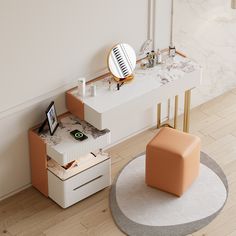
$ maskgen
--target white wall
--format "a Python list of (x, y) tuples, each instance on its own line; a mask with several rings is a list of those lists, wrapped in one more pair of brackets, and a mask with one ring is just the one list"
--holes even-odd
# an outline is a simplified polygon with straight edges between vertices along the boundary
[(231, 9), (231, 0), (206, 0), (202, 1), (186, 0), (175, 0), (174, 22), (174, 40), (178, 49), (186, 53), (190, 57), (199, 62), (203, 67), (203, 78), (202, 85), (194, 91), (193, 102), (194, 105), (200, 104), (221, 94), (236, 87), (236, 23), (236, 10)]
[[(27, 132), (30, 127), (42, 121), (45, 109), (51, 100), (55, 100), (57, 110), (59, 114), (65, 111), (64, 92), (73, 86), (75, 79), (80, 76), (85, 76), (90, 80), (106, 68), (105, 59), (108, 51), (113, 44), (120, 41), (131, 43), (137, 52), (149, 34), (149, 11), (148, 7), (153, 0), (131, 0), (127, 1), (103, 0), (98, 1), (72, 0), (68, 1), (64, 0), (0, 0), (0, 63), (1, 67), (0, 74), (1, 85), (0, 90), (0, 139), (0, 199), (5, 197), (17, 191), (30, 184), (30, 174)], [(156, 44), (161, 48), (168, 46), (169, 8), (169, 0), (156, 0), (156, 8), (160, 13), (155, 24), (156, 34)], [(152, 108), (141, 114), (133, 114), (132, 132), (136, 132), (141, 129), (153, 124), (155, 114)], [(122, 132), (118, 131), (115, 141), (130, 134), (125, 132), (125, 125)]]
[(166, 1), (161, 0), (157, 0), (155, 6), (156, 4), (155, 21), (155, 48), (158, 49), (168, 48), (169, 47), (170, 37), (170, 24), (171, 20), (170, 16), (171, 12), (171, 0), (164, 0)]
[[(124, 1), (106, 0), (94, 1), (72, 0), (68, 1), (64, 0), (38, 0), (34, 1), (28, 0), (0, 0), (0, 26), (1, 34), (0, 47), (1, 53), (0, 62), (1, 68), (0, 73), (0, 77), (2, 81), (1, 85), (0, 102), (7, 97), (9, 98), (0, 104), (0, 111), (4, 110), (22, 103), (60, 87), (74, 80), (78, 75), (88, 77), (92, 76), (106, 67), (106, 56), (111, 46), (118, 42), (123, 41), (129, 43), (138, 51), (141, 44), (147, 37), (148, 5), (148, 1), (137, 0)], [(11, 86), (11, 92), (15, 96), (9, 96), (8, 92)]]

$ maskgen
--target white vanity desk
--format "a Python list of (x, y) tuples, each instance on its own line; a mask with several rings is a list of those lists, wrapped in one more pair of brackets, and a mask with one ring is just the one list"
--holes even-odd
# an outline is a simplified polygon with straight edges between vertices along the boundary
[[(34, 127), (29, 130), (29, 142), (31, 165), (32, 184), (41, 192), (46, 196), (51, 198), (62, 207), (65, 208), (93, 194), (110, 185), (111, 162), (110, 157), (101, 152), (94, 154), (97, 149), (107, 147), (111, 142), (110, 136), (112, 133), (111, 126), (115, 124), (121, 130), (121, 121), (128, 122), (129, 126), (134, 126), (136, 114), (141, 112), (145, 113), (147, 108), (153, 107), (153, 105), (158, 104), (157, 126), (161, 127), (161, 102), (175, 96), (175, 128), (176, 128), (178, 100), (178, 94), (185, 92), (184, 131), (188, 133), (189, 121), (190, 101), (191, 89), (200, 84), (202, 71), (201, 67), (193, 61), (187, 58), (177, 55), (171, 63), (168, 63), (144, 70), (137, 65), (134, 75), (134, 79), (128, 83), (122, 85), (119, 91), (114, 80), (112, 83), (111, 89), (109, 89), (108, 77), (97, 80), (93, 82), (97, 88), (97, 96), (91, 97), (88, 91), (88, 96), (82, 99), (77, 95), (77, 87), (66, 92), (66, 100), (68, 109), (74, 116), (69, 113), (64, 114), (59, 117), (60, 125), (52, 137), (48, 130), (38, 134), (38, 126)], [(71, 131), (77, 129), (84, 133), (88, 138), (80, 143), (70, 135)], [(70, 169), (64, 169), (68, 163), (76, 164)], [(127, 127), (122, 127), (124, 132)], [(142, 119), (145, 123), (147, 119)]]
[(129, 113), (134, 113), (138, 110), (143, 110), (156, 104), (158, 104), (157, 126), (160, 126), (161, 101), (162, 102), (172, 97), (175, 97), (175, 128), (176, 126), (178, 103), (178, 95), (185, 92), (184, 126), (184, 131), (188, 132), (189, 127), (190, 98), (192, 89), (200, 84), (202, 76), (202, 69), (200, 65), (190, 59), (177, 54), (173, 60), (163, 65), (159, 65), (145, 70), (141, 69), (138, 63), (136, 67), (133, 80), (125, 84), (118, 91), (115, 82), (112, 83), (112, 89), (109, 91), (108, 79), (106, 78), (94, 82), (97, 88), (97, 93), (96, 97), (91, 97), (89, 93), (83, 99), (78, 96), (77, 89), (75, 88), (67, 92), (67, 106), (70, 112), (74, 113), (70, 99), (77, 100), (83, 103), (83, 119), (100, 130), (108, 128), (111, 120), (116, 120), (120, 113), (129, 120)]

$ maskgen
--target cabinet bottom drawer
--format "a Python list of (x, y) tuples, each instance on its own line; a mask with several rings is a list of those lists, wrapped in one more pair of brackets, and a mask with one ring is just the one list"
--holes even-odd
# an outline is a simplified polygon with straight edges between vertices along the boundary
[(58, 178), (58, 177), (48, 170), (48, 181), (49, 197), (52, 199), (63, 208), (68, 207), (85, 198), (105, 188), (111, 184), (111, 160), (109, 159), (92, 167), (75, 176), (71, 177), (71, 178), (64, 181)]

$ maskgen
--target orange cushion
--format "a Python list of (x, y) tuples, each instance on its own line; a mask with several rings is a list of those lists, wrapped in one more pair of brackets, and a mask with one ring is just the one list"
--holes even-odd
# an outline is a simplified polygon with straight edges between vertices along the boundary
[(146, 184), (148, 185), (173, 194), (179, 196), (180, 196), (184, 193), (197, 177), (199, 173), (200, 157), (200, 149), (201, 143), (200, 139), (196, 136), (189, 134), (173, 129), (165, 127), (161, 129), (157, 135), (149, 142), (146, 148)]

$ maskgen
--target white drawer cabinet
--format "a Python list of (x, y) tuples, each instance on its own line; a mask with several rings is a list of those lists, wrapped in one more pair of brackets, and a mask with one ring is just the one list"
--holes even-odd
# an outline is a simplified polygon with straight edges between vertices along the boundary
[(62, 207), (65, 208), (97, 192), (111, 184), (111, 173), (110, 175), (111, 169), (111, 162), (110, 158), (105, 160), (88, 168), (77, 174), (64, 180), (62, 180), (48, 169), (48, 183), (49, 197), (52, 199)]
[[(60, 125), (52, 137), (48, 132), (39, 135), (37, 132), (37, 128), (30, 129), (29, 134), (30, 159), (31, 163), (32, 185), (35, 187), (46, 196), (51, 198), (62, 207), (64, 208), (68, 207), (85, 198), (105, 188), (111, 184), (111, 162), (110, 157), (102, 153), (94, 154), (90, 154), (90, 152), (95, 152), (100, 148), (106, 147), (110, 142), (110, 131), (106, 129), (104, 130), (99, 130), (84, 121), (80, 120), (69, 113), (59, 118)], [(88, 137), (86, 140), (82, 141), (75, 140), (69, 133), (76, 129), (81, 131)], [(67, 169), (61, 167), (73, 161), (76, 164), (75, 167)]]

